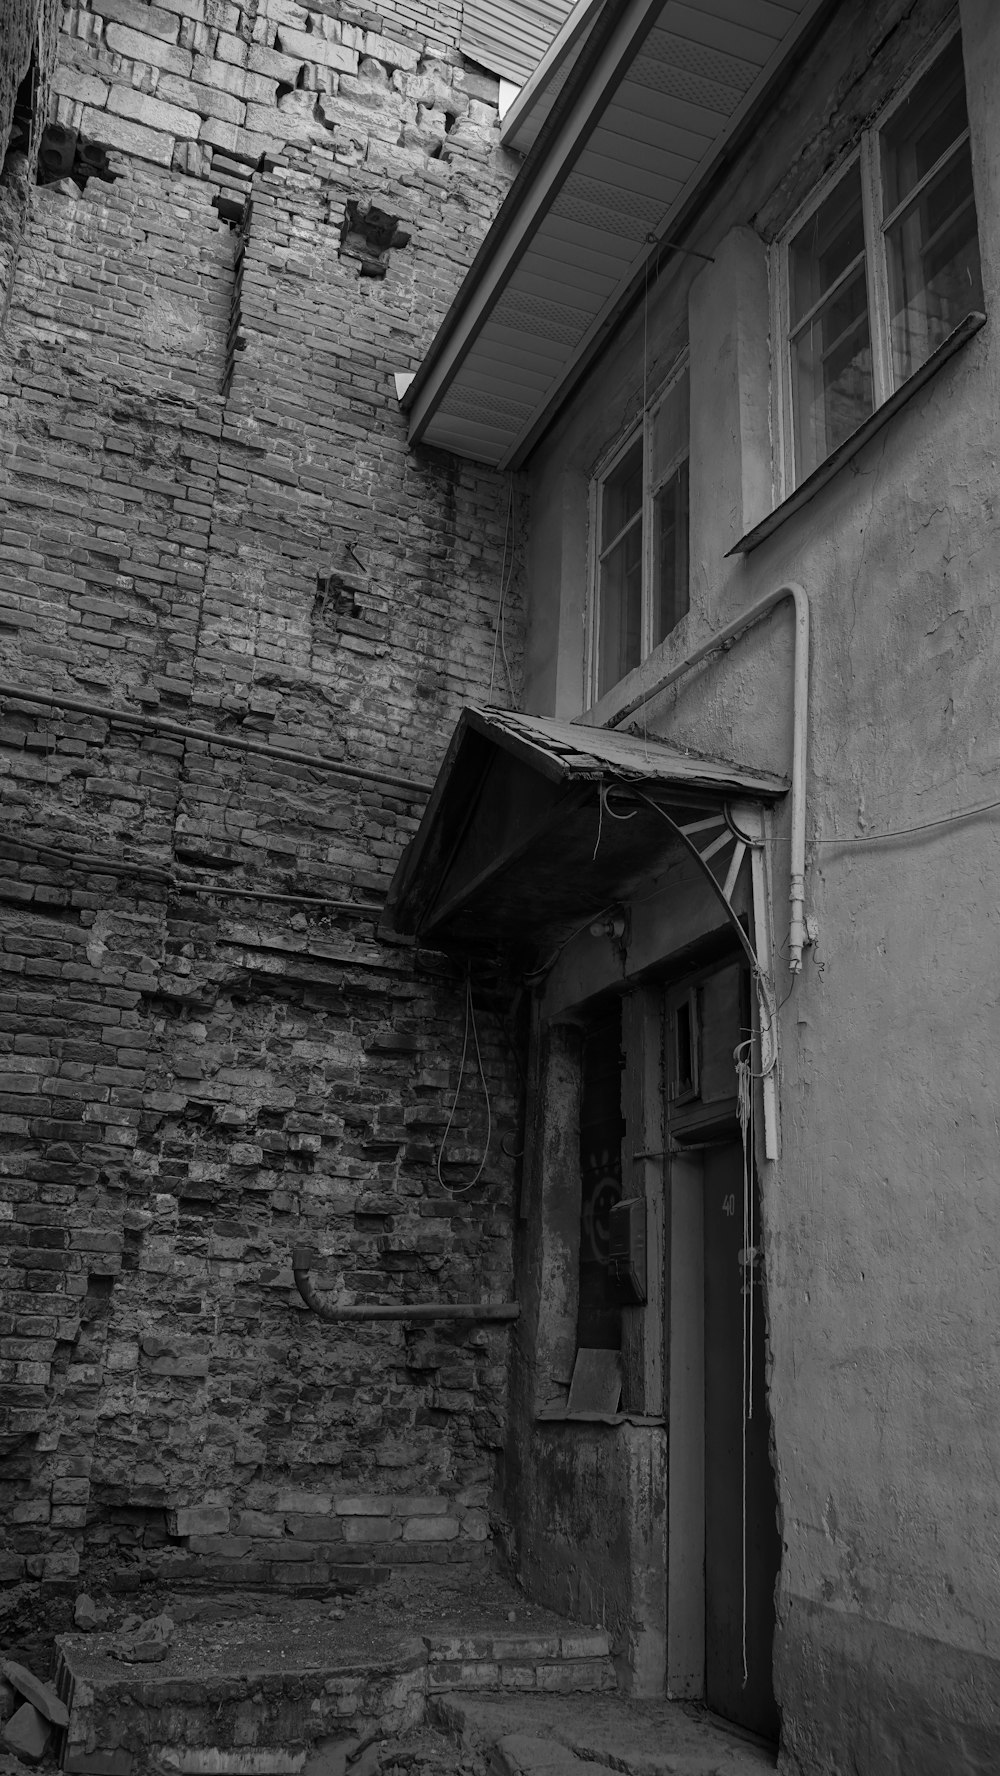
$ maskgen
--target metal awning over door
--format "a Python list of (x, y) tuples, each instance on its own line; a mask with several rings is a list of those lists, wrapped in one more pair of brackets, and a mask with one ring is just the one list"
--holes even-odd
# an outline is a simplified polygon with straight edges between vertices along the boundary
[(389, 911), (394, 928), (441, 947), (473, 952), (507, 952), (529, 959), (553, 939), (615, 901), (622, 901), (681, 845), (693, 850), (722, 893), (731, 896), (747, 846), (732, 811), (739, 804), (769, 805), (786, 792), (787, 781), (773, 774), (686, 752), (665, 742), (545, 718), (471, 709), (463, 711), (417, 834), (400, 863), (390, 891)]
[[(759, 1009), (766, 1153), (775, 1158), (778, 1148), (776, 1075), (777, 1031), (772, 974), (765, 810), (787, 792), (786, 778), (685, 751), (660, 740), (587, 727), (560, 720), (467, 708), (460, 717), (419, 828), (392, 878), (386, 918), (395, 931), (468, 957), (501, 955), (528, 974), (552, 950), (616, 906), (625, 906), (684, 850), (695, 860), (703, 886), (714, 897), (752, 965)], [(737, 889), (742, 893), (743, 916), (736, 910)]]

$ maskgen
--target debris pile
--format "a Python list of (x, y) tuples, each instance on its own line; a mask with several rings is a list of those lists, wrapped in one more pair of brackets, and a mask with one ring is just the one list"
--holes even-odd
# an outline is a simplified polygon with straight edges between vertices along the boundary
[(28, 1765), (39, 1765), (49, 1749), (53, 1727), (68, 1726), (68, 1711), (53, 1688), (40, 1680), (28, 1668), (13, 1660), (0, 1660), (0, 1716), (4, 1717), (0, 1745)]

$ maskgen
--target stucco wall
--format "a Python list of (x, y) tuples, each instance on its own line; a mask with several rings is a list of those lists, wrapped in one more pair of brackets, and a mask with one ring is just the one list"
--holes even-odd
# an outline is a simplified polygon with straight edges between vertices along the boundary
[[(669, 642), (594, 713), (602, 719), (758, 597), (792, 577), (808, 590), (813, 618), (809, 729), (807, 906), (819, 929), (794, 988), (786, 968), (787, 812), (775, 822), (775, 912), (781, 1009), (781, 1161), (762, 1165), (774, 1425), (784, 1545), (776, 1680), (783, 1711), (786, 1768), (811, 1772), (985, 1770), (1000, 1761), (995, 1699), (1000, 1672), (1000, 1578), (995, 1561), (999, 1440), (994, 1288), (1000, 1228), (996, 1186), (996, 813), (879, 843), (856, 842), (996, 800), (998, 356), (993, 318), (828, 485), (749, 557), (726, 561), (725, 552), (768, 505), (770, 359), (750, 326), (769, 241), (934, 36), (947, 5), (846, 5), (689, 239), (717, 263), (680, 262), (650, 300), (647, 385), (666, 373), (690, 303), (692, 417), (692, 610)], [(788, 606), (644, 712), (647, 729), (744, 762), (786, 770), (790, 747), (791, 621)], [(529, 466), (540, 491), (579, 476), (578, 524), (586, 524), (585, 483), (602, 451), (640, 409), (643, 318), (624, 327)], [(987, 314), (1000, 302), (1000, 13), (984, 0), (961, 4)], [(582, 704), (582, 582), (566, 593), (557, 623), (538, 579), (528, 652), (532, 708), (576, 714)], [(557, 500), (537, 516), (534, 559), (557, 560), (563, 509)], [(936, 1660), (939, 1683), (921, 1677)]]

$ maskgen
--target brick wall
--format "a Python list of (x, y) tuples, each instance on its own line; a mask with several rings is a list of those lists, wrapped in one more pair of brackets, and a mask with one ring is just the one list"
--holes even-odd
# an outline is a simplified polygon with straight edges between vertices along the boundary
[[(109, 149), (113, 178), (35, 186), (11, 299), (0, 393), (3, 516), (0, 531), (0, 1148), (5, 1284), (0, 1332), (0, 1405), (8, 1499), (6, 1578), (71, 1578), (109, 1564), (285, 1584), (380, 1560), (477, 1559), (488, 1545), (488, 1501), (505, 1405), (507, 1330), (332, 1326), (308, 1313), (292, 1287), (290, 1250), (304, 1238), (331, 1260), (330, 1280), (349, 1298), (462, 1300), (509, 1296), (511, 1214), (518, 1108), (505, 982), (479, 967), (473, 995), (494, 1131), (484, 1174), (466, 1193), (487, 1134), (484, 1092), (467, 1070), (439, 1178), (438, 1151), (459, 1078), (467, 995), (454, 964), (379, 935), (381, 901), (463, 701), (510, 698), (518, 677), (521, 491), (500, 477), (408, 448), (392, 375), (416, 368), (514, 170), (497, 146), (496, 84), (457, 55), (452, 6), (432, 6), (422, 33), (402, 5), (371, 16), (331, 3), (98, 0), (64, 9), (52, 120)], [(495, 638), (501, 582), (508, 581), (503, 646)]]

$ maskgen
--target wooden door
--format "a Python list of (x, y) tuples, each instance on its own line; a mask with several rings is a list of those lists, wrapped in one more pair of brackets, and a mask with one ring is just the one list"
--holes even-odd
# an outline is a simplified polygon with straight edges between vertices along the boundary
[[(775, 1623), (774, 1592), (780, 1556), (765, 1379), (765, 1334), (762, 1277), (759, 1261), (747, 1261), (744, 1246), (744, 1180), (742, 1143), (737, 1138), (704, 1151), (705, 1615), (705, 1700), (713, 1711), (770, 1740), (778, 1739), (778, 1719), (772, 1684), (772, 1647)], [(759, 1210), (754, 1203), (753, 1229), (760, 1230)]]

